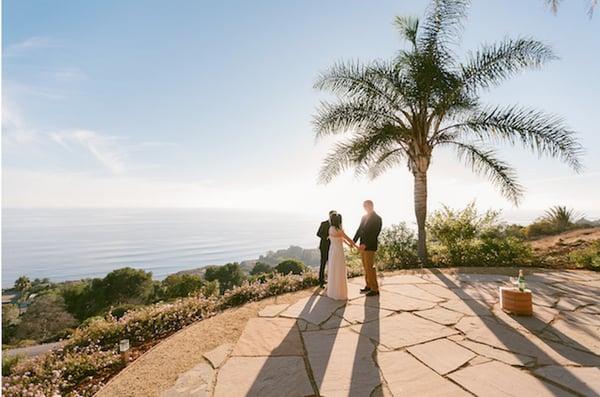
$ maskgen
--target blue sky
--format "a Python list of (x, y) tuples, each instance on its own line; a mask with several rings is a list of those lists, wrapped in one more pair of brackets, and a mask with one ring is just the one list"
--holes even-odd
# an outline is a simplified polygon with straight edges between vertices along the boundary
[[(374, 198), (380, 210), (395, 219), (412, 220), (412, 180), (407, 170), (402, 167), (373, 182), (355, 179), (350, 172), (326, 187), (315, 184), (319, 163), (333, 141), (315, 142), (310, 122), (318, 102), (327, 96), (311, 88), (317, 73), (338, 60), (390, 58), (403, 45), (391, 24), (395, 14), (423, 15), (425, 1), (238, 1), (216, 2), (192, 1), (34, 1), (4, 0), (3, 7), (2, 123), (3, 127), (3, 207), (224, 207), (323, 212), (333, 207), (357, 215), (363, 198)], [(539, 71), (525, 73), (484, 95), (489, 103), (530, 105), (563, 116), (586, 148), (585, 171), (578, 176), (558, 161), (539, 158), (519, 148), (499, 148), (504, 157), (516, 166), (527, 192), (519, 209), (503, 199), (491, 185), (455, 161), (451, 153), (437, 152), (430, 176), (430, 207), (435, 208), (444, 203), (459, 207), (475, 199), (481, 208), (503, 208), (510, 216), (528, 218), (554, 204), (567, 204), (592, 216), (600, 216), (600, 111), (600, 13), (590, 20), (586, 13), (586, 1), (564, 1), (556, 17), (545, 8), (543, 1), (512, 2), (474, 0), (459, 53), (505, 37), (532, 36), (550, 44), (561, 58)]]

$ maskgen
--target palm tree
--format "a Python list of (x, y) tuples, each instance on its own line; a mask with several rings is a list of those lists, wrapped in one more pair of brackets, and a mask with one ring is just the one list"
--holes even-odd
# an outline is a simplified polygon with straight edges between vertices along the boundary
[(559, 230), (565, 230), (574, 224), (577, 218), (582, 218), (583, 216), (577, 213), (572, 209), (570, 209), (565, 206), (556, 205), (552, 207), (548, 210), (545, 213), (543, 220), (557, 226)]
[(537, 153), (559, 158), (576, 170), (580, 170), (580, 146), (559, 117), (521, 106), (489, 106), (482, 103), (479, 93), (528, 68), (538, 68), (555, 57), (550, 48), (537, 40), (528, 38), (506, 39), (495, 44), (484, 45), (461, 63), (454, 53), (454, 45), (459, 39), (468, 1), (437, 0), (430, 3), (423, 22), (414, 17), (396, 17), (395, 24), (409, 45), (390, 61), (338, 63), (318, 77), (314, 87), (337, 94), (337, 101), (321, 103), (314, 120), (317, 137), (344, 133), (350, 135), (349, 139), (338, 142), (324, 160), (319, 180), (326, 184), (347, 168), (355, 168), (357, 174), (374, 178), (395, 165), (406, 163), (414, 179), (414, 202), (418, 231), (418, 253), (422, 265), (427, 262), (425, 223), (427, 211), (427, 174), (435, 148), (452, 147), (460, 159), (476, 172), (484, 175), (500, 188), (502, 194), (517, 205), (523, 189), (516, 179), (515, 170), (499, 158), (486, 144), (495, 143), (521, 144)]

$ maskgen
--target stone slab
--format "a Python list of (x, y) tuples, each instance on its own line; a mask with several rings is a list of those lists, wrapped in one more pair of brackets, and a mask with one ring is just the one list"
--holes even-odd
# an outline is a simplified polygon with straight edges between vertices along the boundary
[(406, 349), (414, 356), (441, 375), (444, 375), (458, 368), (476, 356), (472, 351), (466, 349), (447, 339), (439, 339), (429, 342), (409, 347)]
[(456, 397), (469, 396), (469, 394), (457, 386), (424, 365), (404, 351), (393, 351), (391, 352), (383, 352), (378, 354), (378, 360), (380, 368), (390, 390), (394, 396), (417, 396), (440, 397)]
[(201, 363), (188, 371), (179, 376), (174, 386), (168, 389), (161, 394), (161, 397), (209, 397), (212, 392), (212, 387), (214, 382), (215, 370), (209, 365), (205, 363)]
[(210, 351), (203, 354), (203, 357), (207, 359), (215, 369), (220, 367), (227, 358), (231, 352), (234, 346), (230, 343), (226, 343), (221, 345)]
[(465, 301), (461, 300), (450, 300), (450, 301), (442, 303), (439, 305), (445, 308), (451, 310), (470, 316), (492, 316), (492, 313), (489, 307), (483, 302), (472, 300)]
[(495, 397), (503, 397), (512, 396), (516, 397), (527, 396), (546, 397), (571, 396), (573, 395), (557, 387), (545, 382), (526, 372), (497, 361), (492, 361), (475, 366), (469, 366), (448, 375), (448, 377), (478, 396)]
[(491, 361), (491, 359), (483, 356), (476, 356), (476, 357), (469, 361), (469, 364), (474, 366), (477, 365), (478, 365)]
[(458, 299), (457, 295), (450, 289), (444, 286), (437, 284), (421, 284), (416, 286), (423, 290), (438, 297), (450, 300), (451, 299)]
[(589, 305), (594, 302), (584, 298), (570, 296), (572, 297), (561, 297), (558, 302), (555, 306), (555, 308), (561, 311), (573, 311), (579, 308), (584, 306)]
[(417, 275), (395, 275), (393, 276), (386, 277), (382, 280), (382, 284), (386, 286), (393, 284), (426, 284), (430, 282)]
[(360, 325), (355, 325), (350, 328), (389, 348), (394, 349), (417, 344), (459, 333), (450, 328), (405, 312), (384, 318), (380, 321), (376, 322), (371, 322)]
[(561, 319), (552, 323), (546, 330), (557, 336), (558, 341), (580, 350), (588, 351), (595, 354), (600, 355), (600, 326), (593, 325), (577, 322), (572, 319), (568, 320)]
[(496, 304), (493, 309), (493, 312), (495, 316), (508, 325), (516, 329), (524, 330), (532, 332), (541, 332), (558, 315), (559, 311), (545, 306), (533, 305), (533, 316), (522, 316), (510, 314), (507, 313), (500, 308), (500, 304)]
[(321, 395), (326, 396), (369, 396), (373, 390), (381, 384), (378, 370), (373, 359), (374, 345), (369, 339), (346, 328), (337, 330), (317, 331), (304, 333), (304, 340), (310, 366), (312, 370), (314, 379)]
[(315, 394), (306, 371), (304, 359), (300, 357), (231, 357), (222, 367), (218, 375), (214, 393), (214, 397), (240, 397), (244, 396), (257, 397), (306, 396)]
[(348, 304), (348, 305), (337, 310), (335, 314), (343, 318), (353, 324), (363, 323), (378, 320), (393, 314), (394, 312), (386, 309), (356, 304)]
[(460, 345), (480, 355), (481, 356), (503, 362), (509, 365), (516, 366), (528, 366), (535, 363), (535, 358), (516, 353), (514, 353), (499, 349), (483, 344), (467, 340), (460, 341), (455, 341)]
[(445, 299), (432, 294), (412, 284), (392, 284), (388, 285), (384, 285), (381, 289), (384, 291), (387, 291), (410, 297), (416, 299), (426, 300), (425, 301), (438, 303), (444, 301)]
[(546, 366), (533, 371), (536, 375), (554, 382), (583, 395), (591, 397), (600, 396), (600, 368), (567, 367), (557, 366)]
[(326, 321), (320, 325), (319, 329), (324, 330), (335, 329), (349, 326), (352, 324), (351, 323), (340, 317), (336, 315), (334, 315), (331, 317)]
[(465, 314), (450, 310), (440, 307), (436, 307), (428, 310), (414, 312), (414, 314), (427, 319), (443, 325), (452, 325), (457, 323)]
[(313, 295), (309, 297), (301, 299), (289, 307), (279, 315), (282, 317), (295, 318), (302, 319), (313, 324), (318, 325), (326, 321), (338, 309), (347, 303), (344, 301), (331, 299), (325, 296), (317, 295)]
[(382, 291), (379, 296), (366, 297), (352, 301), (358, 305), (365, 305), (378, 308), (381, 308), (393, 311), (406, 311), (425, 310), (434, 307), (436, 303), (426, 301), (388, 292)]
[(289, 307), (289, 304), (277, 304), (275, 305), (271, 305), (267, 306), (257, 314), (261, 317), (276, 317), (288, 307)]
[(303, 356), (303, 349), (299, 330), (294, 320), (283, 318), (262, 318), (251, 318), (248, 322), (233, 351), (231, 356), (291, 356), (295, 355), (299, 356)]

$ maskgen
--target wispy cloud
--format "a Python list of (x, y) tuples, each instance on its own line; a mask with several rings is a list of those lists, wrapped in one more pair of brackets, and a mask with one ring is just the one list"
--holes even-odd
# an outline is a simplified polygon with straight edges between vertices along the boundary
[(125, 159), (126, 155), (121, 146), (121, 139), (113, 136), (106, 136), (90, 130), (73, 130), (54, 133), (50, 134), (51, 139), (65, 148), (69, 150), (83, 149), (93, 156), (98, 162), (114, 174), (122, 174), (125, 169)]
[(60, 47), (61, 44), (57, 41), (49, 37), (41, 36), (34, 36), (18, 42), (11, 44), (7, 45), (4, 50), (3, 55), (8, 57), (12, 56), (16, 56), (24, 53), (31, 50), (47, 48)]
[(38, 137), (36, 132), (29, 129), (22, 115), (16, 107), (7, 99), (3, 97), (2, 108), (2, 138), (4, 146), (19, 145), (26, 145), (34, 143), (38, 141)]

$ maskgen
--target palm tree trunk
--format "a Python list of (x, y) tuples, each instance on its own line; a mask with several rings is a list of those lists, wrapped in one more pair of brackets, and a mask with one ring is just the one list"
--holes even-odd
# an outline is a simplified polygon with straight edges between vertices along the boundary
[(418, 243), (417, 247), (418, 251), (418, 255), (421, 267), (426, 265), (428, 260), (427, 256), (426, 235), (425, 225), (427, 213), (427, 172), (417, 171), (414, 174), (414, 203), (418, 229)]

